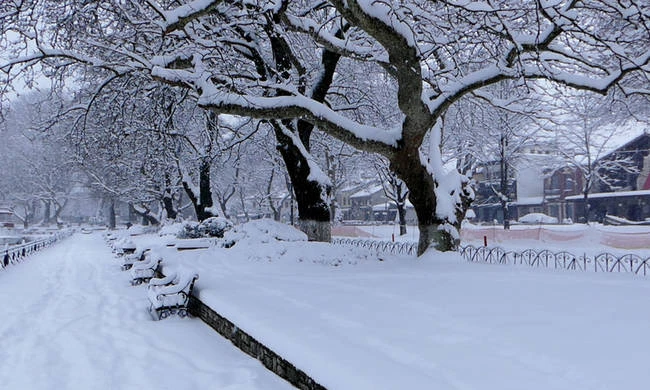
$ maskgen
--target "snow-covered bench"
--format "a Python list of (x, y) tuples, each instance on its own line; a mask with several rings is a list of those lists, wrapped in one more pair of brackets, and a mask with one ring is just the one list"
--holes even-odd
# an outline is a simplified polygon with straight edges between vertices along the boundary
[(148, 251), (145, 255), (145, 259), (142, 261), (134, 263), (131, 269), (131, 273), (132, 277), (131, 284), (134, 285), (138, 285), (144, 282), (148, 282), (152, 278), (154, 277), (162, 261), (162, 256), (152, 251)]
[(136, 249), (134, 253), (122, 257), (122, 264), (121, 269), (124, 271), (131, 269), (134, 263), (139, 262), (145, 260), (146, 254), (149, 250), (149, 248), (140, 248)]
[(209, 248), (211, 245), (210, 241), (206, 239), (179, 239), (175, 241), (175, 245), (178, 251), (188, 250), (205, 249)]
[(185, 270), (180, 271), (172, 273), (163, 278), (155, 278), (150, 280), (147, 293), (151, 303), (149, 311), (152, 316), (156, 320), (160, 320), (174, 314), (178, 314), (181, 318), (187, 315), (189, 299), (195, 282), (198, 278), (198, 274)]
[(127, 239), (123, 239), (118, 243), (117, 244), (114, 249), (117, 256), (121, 256), (125, 255), (132, 254), (134, 253), (136, 249), (136, 245), (132, 241)]

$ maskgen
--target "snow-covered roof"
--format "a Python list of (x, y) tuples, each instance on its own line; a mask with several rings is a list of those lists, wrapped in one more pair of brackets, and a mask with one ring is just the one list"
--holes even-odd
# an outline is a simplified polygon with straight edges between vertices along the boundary
[(648, 124), (634, 120), (630, 120), (620, 126), (612, 125), (604, 127), (604, 132), (611, 132), (612, 134), (603, 149), (601, 158), (605, 158), (612, 153), (637, 139), (642, 136), (648, 134), (649, 130)]
[(376, 185), (359, 191), (351, 195), (350, 198), (368, 197), (380, 191), (383, 191), (383, 187), (380, 185)]
[(522, 197), (520, 198), (518, 197), (516, 202), (513, 202), (513, 204), (520, 205), (538, 205), (542, 204), (544, 200), (544, 196), (541, 196), (537, 197)]
[(355, 184), (353, 185), (349, 185), (339, 189), (338, 192), (341, 193), (349, 192), (357, 190), (360, 186), (361, 185)]
[[(383, 211), (387, 209), (395, 209), (397, 204), (393, 201), (388, 201), (388, 202), (377, 204), (372, 206), (372, 210), (375, 211)], [(405, 209), (411, 209), (414, 207), (413, 206), (407, 199), (404, 203)]]
[[(593, 193), (588, 196), (590, 199), (601, 198), (616, 197), (639, 196), (646, 196), (650, 195), (650, 190), (640, 190), (636, 191), (625, 191), (613, 192)], [(583, 199), (583, 195), (581, 194), (579, 195), (568, 196), (564, 199), (569, 200), (579, 200)]]
[(394, 207), (396, 207), (395, 206), (394, 202), (388, 202), (384, 203), (378, 204), (372, 206), (372, 210), (375, 211), (385, 211), (391, 208), (391, 206)]

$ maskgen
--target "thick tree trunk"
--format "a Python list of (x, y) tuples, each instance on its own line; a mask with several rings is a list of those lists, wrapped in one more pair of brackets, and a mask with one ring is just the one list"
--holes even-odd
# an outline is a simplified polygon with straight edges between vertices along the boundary
[(114, 230), (116, 227), (116, 222), (115, 205), (115, 201), (111, 200), (109, 204), (109, 229)]
[(201, 163), (199, 175), (199, 180), (200, 202), (199, 206), (200, 214), (199, 220), (202, 221), (208, 218), (215, 216), (211, 210), (213, 203), (210, 180), (211, 163), (209, 157), (204, 157)]
[(435, 190), (437, 184), (431, 175), (419, 160), (419, 152), (415, 147), (412, 151), (404, 149), (394, 154), (390, 160), (392, 169), (407, 186), (409, 190), (409, 199), (413, 205), (417, 216), (419, 229), (418, 256), (423, 254), (430, 246), (440, 251), (452, 251), (457, 250), (460, 243), (460, 226), (466, 210), (470, 203), (469, 195), (466, 191), (462, 197), (465, 203), (455, 210), (456, 221), (450, 221), (438, 216), (436, 212), (437, 200)]
[(160, 221), (156, 217), (152, 215), (150, 210), (146, 207), (144, 211), (138, 210), (131, 202), (129, 205), (130, 212), (131, 212), (141, 217), (141, 225), (146, 226), (151, 225), (156, 226), (160, 224)]
[(174, 204), (172, 195), (170, 189), (166, 189), (162, 199), (162, 203), (166, 214), (166, 218), (171, 219), (169, 220), (174, 220), (177, 218), (178, 214)]
[(68, 199), (66, 198), (63, 204), (58, 206), (56, 204), (54, 214), (51, 220), (58, 224), (59, 223), (59, 219), (61, 214), (67, 205), (68, 203)]
[(51, 201), (47, 200), (48, 201), (44, 201), (44, 211), (43, 224), (46, 226), (50, 224), (51, 222)]
[(187, 181), (190, 178), (185, 178), (182, 182), (184, 188), (193, 205), (198, 221), (201, 222), (208, 218), (216, 216), (212, 211), (213, 202), (210, 184), (210, 173), (211, 167), (210, 158), (206, 156), (202, 160), (199, 169), (199, 194), (195, 194)]
[[(307, 158), (295, 144), (291, 138), (284, 134), (278, 122), (272, 121), (278, 143), (277, 147), (283, 158), (291, 181), (299, 211), (298, 226), (308, 237), (310, 241), (331, 242), (331, 233), (329, 199), (331, 188), (308, 178), (311, 172)], [(340, 55), (324, 49), (321, 59), (322, 71), (319, 78), (312, 89), (311, 96), (315, 101), (324, 102), (329, 88), (332, 83), (335, 71)], [(276, 68), (281, 72), (280, 76), (286, 80), (289, 76), (289, 72), (294, 66), (292, 59), (294, 55), (286, 40), (277, 35), (269, 23), (267, 30), (273, 51)], [(296, 122), (286, 120), (281, 123), (296, 134), (300, 139), (307, 152), (309, 152), (309, 144), (314, 125), (301, 119)], [(343, 38), (343, 31), (339, 30), (333, 35)], [(298, 72), (305, 72), (299, 68)]]
[(291, 138), (284, 134), (279, 123), (272, 123), (274, 128), (278, 143), (277, 147), (284, 161), (290, 177), (299, 213), (298, 226), (308, 237), (310, 241), (331, 242), (330, 210), (328, 202), (326, 198), (329, 194), (330, 189), (309, 178), (311, 171), (307, 159), (293, 142)]

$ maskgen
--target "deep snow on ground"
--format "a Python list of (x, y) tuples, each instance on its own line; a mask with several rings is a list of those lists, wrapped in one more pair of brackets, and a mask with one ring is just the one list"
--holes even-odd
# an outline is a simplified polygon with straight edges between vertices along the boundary
[(144, 286), (130, 287), (128, 273), (119, 270), (119, 261), (112, 255), (99, 234), (87, 235), (77, 234), (30, 257), (24, 262), (0, 271), (0, 300), (2, 307), (0, 318), (0, 390), (56, 390), (205, 389), (288, 389), (292, 387), (269, 372), (259, 363), (238, 350), (197, 319), (173, 319), (157, 322), (151, 320), (146, 310), (148, 303)]
[(169, 239), (149, 236), (132, 238), (140, 245), (155, 246), (163, 255), (167, 269), (182, 266), (198, 271), (197, 293), (202, 300), (331, 389), (423, 389), (506, 390), (647, 389), (650, 382), (647, 360), (650, 355), (650, 338), (646, 337), (650, 324), (650, 279), (626, 274), (602, 274), (466, 263), (457, 255), (431, 252), (420, 258), (377, 256), (358, 248), (339, 247), (320, 243), (282, 242), (253, 235), (252, 239), (242, 239), (231, 249), (215, 248), (182, 252), (160, 246)]

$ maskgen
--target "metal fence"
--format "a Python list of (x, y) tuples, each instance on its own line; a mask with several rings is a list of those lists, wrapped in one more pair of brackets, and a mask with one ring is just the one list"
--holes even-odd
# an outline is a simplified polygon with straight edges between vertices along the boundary
[(650, 258), (644, 258), (635, 254), (616, 255), (611, 253), (602, 253), (597, 255), (575, 254), (566, 251), (554, 252), (545, 249), (539, 250), (527, 249), (521, 252), (509, 251), (499, 247), (486, 247), (482, 246), (476, 247), (469, 245), (460, 248), (460, 254), (466, 261), (494, 264), (526, 265), (532, 267), (536, 267), (583, 271), (631, 273), (646, 276), (650, 271)]
[[(630, 273), (644, 276), (650, 274), (650, 257), (646, 258), (631, 253), (620, 255), (609, 253), (602, 253), (597, 255), (577, 254), (566, 251), (553, 252), (545, 249), (539, 250), (527, 249), (519, 252), (515, 251), (509, 251), (499, 247), (473, 246), (469, 245), (460, 247), (459, 252), (464, 259), (471, 262), (497, 264), (524, 265), (533, 267), (585, 271)], [(417, 243), (411, 242), (394, 242), (365, 239), (345, 238), (333, 238), (332, 244), (347, 245), (364, 248), (382, 253), (413, 255), (417, 255)]]
[(417, 243), (411, 242), (399, 242), (383, 241), (367, 239), (345, 238), (336, 237), (332, 239), (332, 244), (342, 245), (346, 245), (364, 248), (382, 253), (413, 255), (417, 255)]
[(0, 268), (5, 268), (9, 266), (23, 261), (27, 257), (33, 253), (51, 245), (56, 242), (72, 234), (72, 231), (67, 231), (63, 232), (60, 232), (44, 238), (35, 240), (30, 242), (9, 247), (8, 247), (0, 253)]

